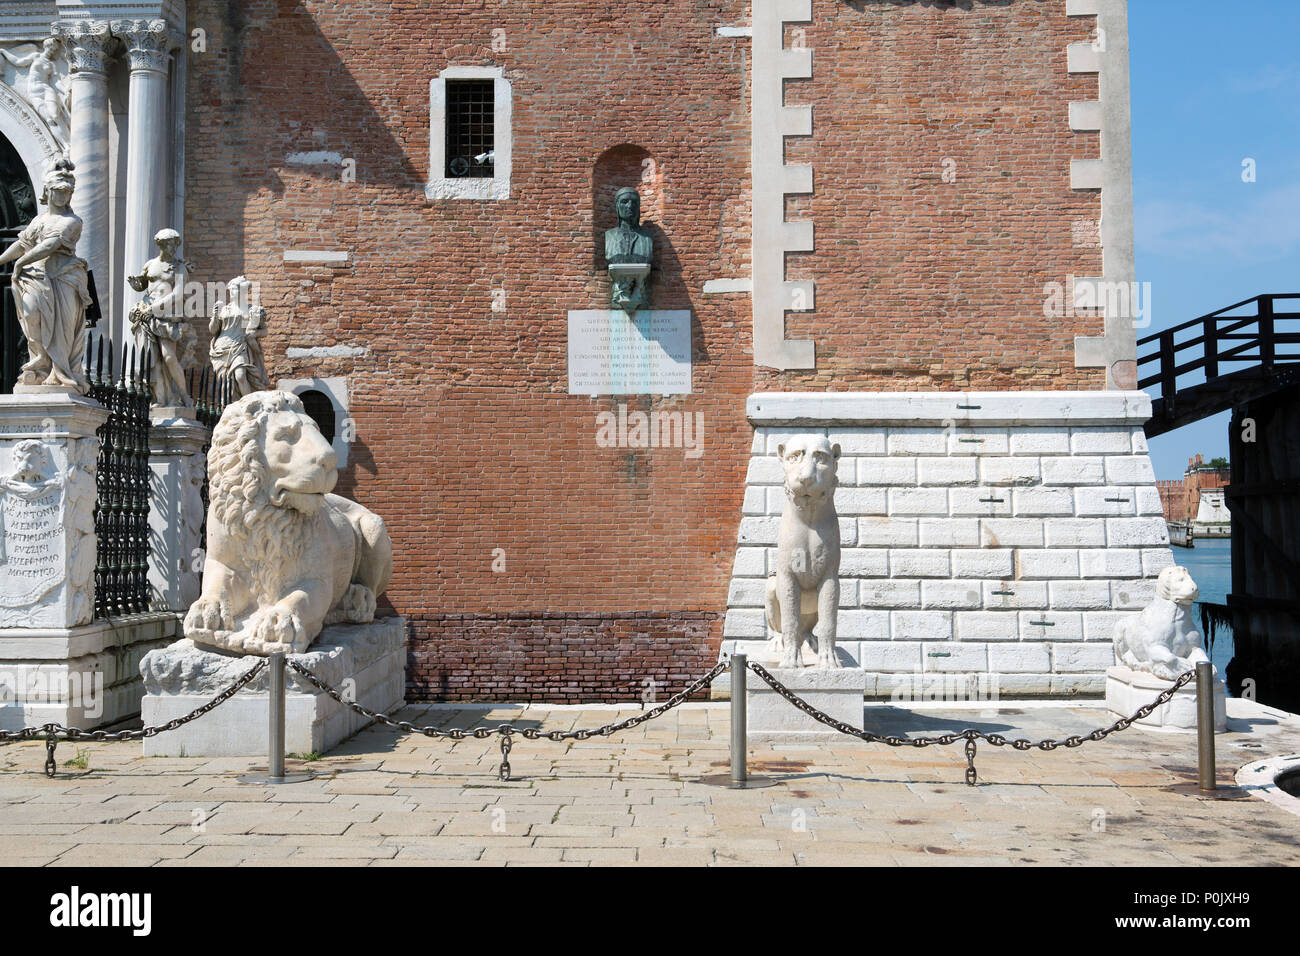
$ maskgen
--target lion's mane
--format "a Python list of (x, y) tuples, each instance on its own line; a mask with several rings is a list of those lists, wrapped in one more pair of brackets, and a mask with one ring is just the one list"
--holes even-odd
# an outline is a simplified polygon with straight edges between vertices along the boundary
[(305, 414), (301, 401), (291, 393), (280, 391), (253, 392), (227, 408), (214, 431), (208, 455), (210, 522), (214, 519), (254, 572), (251, 576), (259, 603), (278, 597), (282, 581), (298, 567), (309, 543), (311, 517), (283, 503), (277, 505), (272, 499), (272, 477), (262, 451), (262, 439), (269, 416), (283, 410)]

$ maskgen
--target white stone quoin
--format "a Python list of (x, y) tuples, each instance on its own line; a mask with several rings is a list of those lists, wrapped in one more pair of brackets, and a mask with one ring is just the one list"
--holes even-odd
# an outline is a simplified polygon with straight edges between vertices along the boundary
[(989, 675), (984, 684), (1001, 696), (1103, 694), (1106, 670), (1114, 661), (1111, 634), (1120, 616), (1137, 613), (1151, 601), (1159, 571), (1174, 564), (1143, 429), (1152, 409), (1147, 395), (1132, 391), (1051, 392), (759, 393), (749, 397), (747, 412), (755, 431), (724, 629), (723, 652), (763, 653), (769, 636), (763, 603), (784, 499), (777, 446), (789, 436), (820, 430), (842, 448), (835, 502), (841, 529), (840, 601), (837, 646), (865, 673), (867, 695), (890, 697), (901, 679), (911, 688), (920, 676)]
[[(404, 706), (406, 626), (403, 617), (388, 617), (357, 625), (329, 626), (307, 653), (288, 655), (328, 684), (369, 710), (387, 713)], [(183, 639), (147, 655), (140, 665), (146, 691), (141, 710), (145, 725), (157, 725), (188, 714), (217, 695), (262, 658), (210, 650)], [(265, 756), (268, 748), (268, 669), (239, 693), (210, 712), (176, 730), (144, 740), (144, 756)], [(324, 753), (364, 727), (368, 720), (306, 683), (286, 667), (286, 754)]]

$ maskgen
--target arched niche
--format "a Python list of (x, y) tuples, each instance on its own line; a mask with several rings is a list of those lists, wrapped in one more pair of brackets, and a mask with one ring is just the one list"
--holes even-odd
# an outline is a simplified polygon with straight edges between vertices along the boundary
[(591, 270), (587, 288), (588, 295), (598, 307), (608, 308), (609, 283), (604, 256), (604, 232), (618, 224), (614, 203), (615, 193), (624, 186), (635, 186), (641, 198), (641, 223), (654, 237), (651, 282), (651, 309), (676, 309), (691, 308), (675, 249), (664, 227), (667, 212), (663, 187), (665, 172), (658, 158), (643, 146), (626, 143), (610, 147), (601, 152), (593, 165), (591, 208)]
[[(593, 267), (599, 272), (604, 271), (604, 232), (618, 224), (613, 198), (619, 189), (625, 186), (636, 187), (641, 197), (641, 217), (643, 223), (658, 223), (663, 213), (661, 178), (655, 159), (644, 147), (632, 144), (622, 144), (608, 148), (600, 154), (593, 167), (592, 190)], [(656, 266), (658, 263), (658, 249), (656, 249)]]

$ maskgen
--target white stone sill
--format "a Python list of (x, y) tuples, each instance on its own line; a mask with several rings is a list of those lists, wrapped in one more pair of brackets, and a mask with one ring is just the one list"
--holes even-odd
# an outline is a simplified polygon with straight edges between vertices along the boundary
[(1152, 414), (1151, 398), (1143, 391), (1003, 391), (999, 392), (769, 392), (751, 394), (747, 400), (747, 416), (752, 425), (841, 426), (889, 424), (906, 425), (1006, 425), (1023, 426), (1144, 424)]

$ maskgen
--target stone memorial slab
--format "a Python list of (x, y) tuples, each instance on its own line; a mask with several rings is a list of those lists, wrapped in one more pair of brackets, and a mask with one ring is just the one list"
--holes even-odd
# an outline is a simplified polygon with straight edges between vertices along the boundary
[(639, 310), (630, 316), (621, 310), (573, 310), (568, 313), (568, 393), (584, 395), (613, 394), (688, 394), (692, 391), (691, 314), (690, 310)]

